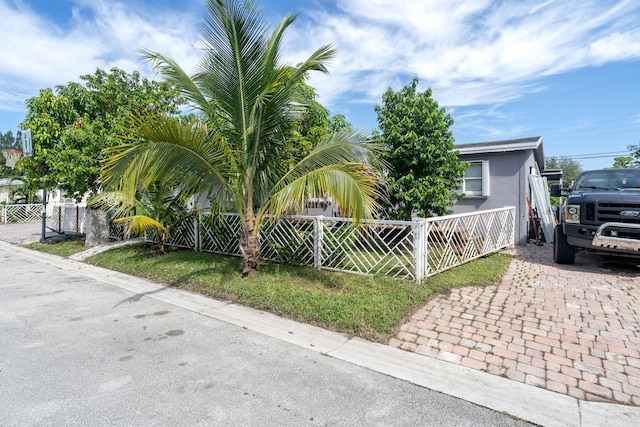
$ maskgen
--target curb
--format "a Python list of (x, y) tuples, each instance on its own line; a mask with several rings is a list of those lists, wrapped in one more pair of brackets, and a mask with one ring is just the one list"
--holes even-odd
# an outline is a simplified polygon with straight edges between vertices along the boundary
[[(344, 361), (376, 371), (384, 374), (537, 424), (547, 426), (568, 426), (587, 427), (606, 426), (634, 427), (640, 423), (640, 407), (578, 400), (572, 397), (444, 361), (357, 338), (349, 338), (345, 335), (280, 317), (273, 314), (226, 302), (155, 283), (136, 277), (84, 263), (76, 260), (38, 252), (0, 241), (0, 250), (9, 251), (34, 262), (50, 265), (65, 271), (71, 271), (102, 283), (130, 291), (135, 294), (130, 298), (150, 298), (234, 325)], [(122, 245), (112, 244), (106, 247), (100, 246), (77, 254), (79, 259)]]

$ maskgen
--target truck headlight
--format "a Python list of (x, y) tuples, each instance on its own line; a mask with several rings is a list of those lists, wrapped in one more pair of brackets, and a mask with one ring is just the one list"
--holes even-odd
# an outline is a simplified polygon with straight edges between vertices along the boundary
[(567, 205), (565, 208), (565, 219), (567, 223), (580, 223), (580, 206), (578, 205)]

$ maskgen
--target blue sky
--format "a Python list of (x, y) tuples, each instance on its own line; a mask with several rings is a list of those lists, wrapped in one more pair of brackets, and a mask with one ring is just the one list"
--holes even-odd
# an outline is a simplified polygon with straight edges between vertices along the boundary
[[(610, 166), (615, 156), (627, 153), (627, 145), (640, 143), (640, 2), (636, 0), (535, 0), (501, 0), (256, 0), (266, 18), (274, 24), (289, 11), (301, 12), (284, 42), (284, 61), (295, 64), (322, 45), (333, 44), (339, 53), (327, 75), (311, 75), (310, 84), (318, 90), (320, 101), (335, 114), (344, 114), (351, 123), (367, 131), (378, 127), (374, 107), (388, 87), (398, 90), (409, 83), (414, 75), (420, 77), (420, 89), (433, 88), (433, 97), (454, 117), (453, 133), (457, 143), (471, 143), (542, 135), (546, 156), (567, 156), (579, 160), (585, 169)], [(80, 75), (117, 66), (129, 72), (137, 70), (152, 78), (154, 72), (139, 59), (138, 48), (150, 49), (173, 57), (188, 70), (193, 69), (198, 59), (198, 28), (205, 0), (0, 0), (2, 59), (0, 63), (0, 131), (15, 130), (25, 114), (24, 101), (40, 89), (79, 80)]]

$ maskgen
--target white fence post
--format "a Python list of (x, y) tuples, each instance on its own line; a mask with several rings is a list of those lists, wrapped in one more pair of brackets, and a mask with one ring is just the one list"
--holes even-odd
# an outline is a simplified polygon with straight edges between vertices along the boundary
[(201, 250), (200, 240), (199, 229), (198, 223), (199, 215), (195, 215), (193, 222), (194, 230), (194, 250), (198, 252), (202, 251)]
[(424, 264), (425, 268), (424, 273), (426, 278), (431, 275), (431, 265), (429, 260), (431, 253), (430, 254), (431, 249), (429, 243), (430, 235), (432, 228), (433, 223), (428, 221), (425, 218), (424, 239)]
[(414, 279), (416, 283), (420, 283), (424, 277), (424, 266), (426, 253), (425, 252), (425, 219), (413, 218), (414, 224), (413, 223), (414, 245), (413, 251), (414, 253)]
[(322, 253), (323, 231), (323, 221), (322, 223), (323, 216), (315, 216), (313, 220), (314, 221), (313, 236), (314, 242), (313, 246), (314, 250), (314, 267), (319, 270), (322, 266)]

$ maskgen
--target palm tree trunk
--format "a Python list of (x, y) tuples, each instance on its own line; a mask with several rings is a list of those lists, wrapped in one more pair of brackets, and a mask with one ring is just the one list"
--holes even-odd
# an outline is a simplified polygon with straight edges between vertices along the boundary
[(157, 244), (156, 253), (159, 255), (164, 255), (165, 253), (164, 240), (165, 238), (163, 234), (159, 231), (156, 232), (157, 240)]
[(256, 274), (260, 258), (260, 251), (258, 235), (254, 233), (256, 222), (256, 217), (252, 215), (245, 218), (245, 226), (242, 232), (241, 241), (241, 247), (242, 259), (241, 264), (242, 270), (241, 272), (243, 277), (252, 276)]

